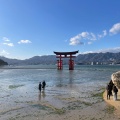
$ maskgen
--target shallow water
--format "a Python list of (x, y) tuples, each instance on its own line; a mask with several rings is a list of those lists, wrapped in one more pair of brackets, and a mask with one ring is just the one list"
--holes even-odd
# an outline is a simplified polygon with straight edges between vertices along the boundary
[[(110, 81), (111, 74), (115, 72), (120, 70), (120, 66), (75, 66), (75, 69), (71, 71), (68, 70), (68, 66), (64, 66), (64, 70), (58, 70), (57, 71), (56, 66), (52, 65), (47, 66), (41, 65), (43, 66), (38, 65), (40, 66), (8, 66), (0, 69), (0, 116), (1, 116), (15, 110), (24, 108), (28, 107), (32, 107), (31, 105), (35, 104), (40, 101), (48, 103), (58, 108), (60, 108), (64, 107), (68, 103), (69, 99), (71, 100), (75, 98), (80, 98), (82, 102), (83, 101), (90, 102), (90, 101), (95, 102), (95, 100), (93, 101), (91, 97), (91, 93), (95, 91), (99, 91), (101, 88), (105, 88), (106, 84)], [(40, 94), (38, 90), (38, 86), (39, 82), (43, 82), (41, 81), (45, 80), (47, 85), (45, 91), (44, 91)]]

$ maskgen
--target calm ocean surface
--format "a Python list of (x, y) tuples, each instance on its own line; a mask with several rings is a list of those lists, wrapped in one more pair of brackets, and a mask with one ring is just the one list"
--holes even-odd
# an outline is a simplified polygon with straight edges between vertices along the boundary
[[(70, 71), (68, 70), (68, 66), (64, 66), (63, 70), (57, 70), (55, 65), (32, 65), (30, 66), (13, 66), (5, 67), (0, 69), (0, 92), (4, 93), (5, 92), (9, 91), (11, 87), (16, 87), (20, 85), (21, 87), (24, 86), (28, 87), (29, 86), (37, 86), (40, 81), (41, 83), (44, 79), (46, 82), (48, 87), (59, 86), (71, 85), (78, 84), (83, 85), (87, 85), (89, 86), (91, 84), (96, 86), (99, 85), (103, 85), (109, 82), (112, 73), (116, 72), (120, 70), (120, 66), (114, 65), (96, 66), (97, 65), (91, 66), (93, 65), (89, 66), (80, 65), (78, 66), (76, 65), (74, 70)], [(32, 87), (32, 91), (33, 90), (36, 88)]]
[(57, 87), (68, 85), (80, 85), (87, 86), (91, 85), (95, 86), (106, 85), (107, 82), (109, 82), (112, 73), (113, 73), (120, 70), (120, 66), (115, 65), (97, 66), (96, 65), (92, 66), (88, 66), (80, 65), (78, 66), (76, 65), (74, 70), (70, 71), (68, 70), (68, 66), (64, 66), (63, 70), (57, 70), (55, 65), (33, 65), (29, 66), (13, 66), (5, 67), (0, 69), (0, 91), (3, 95), (7, 92), (11, 91), (12, 87), (15, 88), (22, 88), (23, 86), (27, 88), (27, 87), (31, 87), (32, 91), (34, 91), (38, 85), (38, 83), (43, 81), (44, 79), (46, 82), (48, 87)]
[[(111, 74), (120, 70), (120, 66), (115, 65), (99, 66), (93, 65), (95, 66), (88, 66), (80, 65), (78, 66), (76, 65), (74, 70), (70, 71), (68, 70), (68, 66), (64, 66), (63, 70), (57, 70), (55, 65), (36, 65), (32, 66), (11, 66), (5, 67), (0, 69), (0, 101), (1, 101), (0, 105), (4, 107), (10, 104), (10, 100), (13, 107), (17, 100), (18, 101), (22, 101), (27, 100), (28, 97), (30, 101), (31, 100), (38, 100), (38, 92), (39, 94), (38, 88), (38, 84), (44, 80), (45, 80), (47, 85), (46, 88), (45, 92), (46, 96), (46, 100), (50, 99), (51, 96), (62, 94), (69, 94), (73, 97), (77, 96), (78, 92), (80, 97), (87, 95), (82, 93), (84, 92), (89, 93), (89, 91), (97, 90), (101, 87), (105, 87), (108, 82), (109, 82), (111, 78)], [(51, 89), (53, 88), (57, 88), (55, 90)]]

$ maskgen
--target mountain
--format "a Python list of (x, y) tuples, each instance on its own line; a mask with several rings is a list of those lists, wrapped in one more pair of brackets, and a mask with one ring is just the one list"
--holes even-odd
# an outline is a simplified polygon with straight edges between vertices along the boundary
[(44, 56), (35, 56), (29, 59), (24, 60), (23, 63), (26, 64), (32, 65), (35, 64), (33, 65), (42, 64), (55, 64), (56, 62), (56, 56), (54, 55), (48, 55)]
[(23, 60), (13, 59), (8, 58), (1, 56), (0, 55), (0, 59), (4, 60), (5, 61), (10, 65), (31, 65), (44, 64), (55, 64), (56, 62), (56, 56), (54, 55), (50, 55), (46, 56), (35, 56), (31, 58)]
[(0, 59), (6, 62), (10, 65), (15, 65), (20, 63), (21, 65), (22, 60), (14, 59), (7, 58), (3, 56), (0, 56)]
[[(95, 62), (96, 64), (96, 62), (102, 64), (108, 64), (113, 63), (117, 64), (120, 63), (120, 52), (118, 53), (112, 53), (106, 52), (108, 53), (95, 53), (81, 54), (77, 55), (75, 59), (75, 63), (78, 64), (91, 64), (91, 62)], [(0, 59), (6, 62), (10, 65), (30, 65), (45, 64), (56, 64), (57, 59), (55, 55), (48, 55), (44, 56), (35, 56), (31, 58), (23, 60), (14, 59), (10, 59), (5, 57), (0, 57)], [(61, 59), (63, 60), (63, 64), (68, 64), (69, 60), (68, 58), (63, 58), (65, 59)]]
[(8, 63), (0, 59), (0, 66), (3, 65), (8, 65)]
[(79, 62), (117, 62), (115, 63), (120, 62), (120, 52), (118, 53), (112, 53), (106, 52), (108, 53), (95, 53), (81, 54), (78, 55), (76, 61)]

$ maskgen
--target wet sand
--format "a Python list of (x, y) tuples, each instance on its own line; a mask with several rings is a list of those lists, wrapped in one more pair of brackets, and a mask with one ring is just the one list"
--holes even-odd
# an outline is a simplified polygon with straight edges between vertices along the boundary
[(116, 110), (115, 109), (115, 113), (119, 116), (120, 119), (120, 90), (119, 88), (117, 96), (117, 100), (115, 101), (113, 100), (113, 96), (110, 96), (110, 100), (107, 100), (107, 91), (104, 92), (103, 97), (107, 104), (108, 103), (110, 105), (114, 106)]
[[(120, 117), (117, 111), (118, 108), (114, 107), (103, 100), (103, 94), (104, 90), (105, 89), (101, 88), (97, 91), (86, 91), (80, 92), (83, 90), (79, 89), (81, 87), (73, 86), (72, 91), (70, 86), (66, 86), (64, 87), (59, 87), (58, 91), (58, 87), (54, 87), (50, 88), (51, 87), (46, 88), (46, 90), (39, 93), (36, 88), (36, 91), (32, 93), (24, 93), (24, 95), (19, 95), (15, 98), (16, 94), (12, 94), (3, 98), (4, 101), (2, 105), (0, 102), (0, 120), (114, 120), (119, 120), (120, 118)], [(69, 92), (71, 89), (71, 94), (68, 94)], [(21, 89), (25, 86), (20, 86)], [(105, 92), (104, 94), (104, 99), (105, 97)], [(109, 101), (112, 101), (112, 97), (111, 100)]]

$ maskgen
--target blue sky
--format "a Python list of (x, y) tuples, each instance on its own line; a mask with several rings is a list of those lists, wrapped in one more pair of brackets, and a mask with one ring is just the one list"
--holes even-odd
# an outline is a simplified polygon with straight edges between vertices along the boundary
[(32, 57), (38, 55), (54, 55), (53, 51), (62, 51), (66, 52), (79, 50), (79, 53), (106, 52), (120, 52), (120, 0), (0, 0), (0, 56), (4, 56), (10, 58), (24, 59)]

